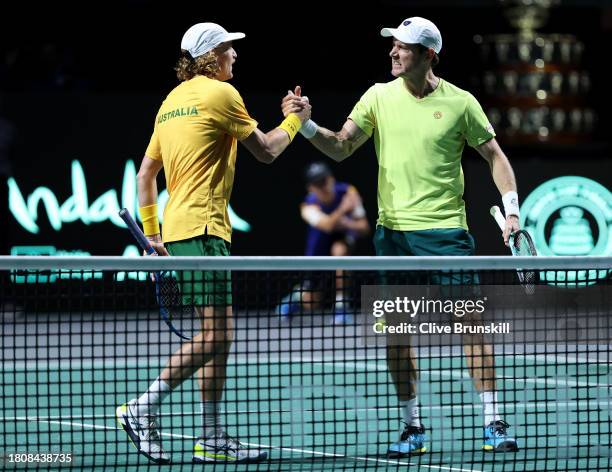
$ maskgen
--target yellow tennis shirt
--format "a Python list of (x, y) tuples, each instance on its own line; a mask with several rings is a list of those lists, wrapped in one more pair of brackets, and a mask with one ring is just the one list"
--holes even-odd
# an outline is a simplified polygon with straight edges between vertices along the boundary
[(361, 98), (348, 117), (369, 136), (373, 136), (379, 165), (378, 186), (378, 202), (379, 212), (377, 224), (393, 230), (408, 231), (442, 228), (467, 228), (464, 199), (464, 177), (461, 164), (462, 154), (465, 144), (476, 147), (493, 138), (495, 133), (477, 100), (469, 93), (441, 79), (436, 89), (424, 98), (418, 99), (407, 90), (402, 78), (387, 83), (374, 85)]
[(149, 158), (162, 161), (164, 169), (169, 199), (164, 211), (162, 234), (164, 242), (178, 241), (206, 234), (217, 236), (231, 242), (231, 225), (228, 212), (228, 205), (233, 185), (238, 141), (247, 138), (257, 126), (257, 122), (250, 117), (239, 93), (232, 85), (202, 76), (197, 76), (190, 80), (183, 82), (170, 92), (162, 104), (156, 117), (154, 129), (146, 154)]

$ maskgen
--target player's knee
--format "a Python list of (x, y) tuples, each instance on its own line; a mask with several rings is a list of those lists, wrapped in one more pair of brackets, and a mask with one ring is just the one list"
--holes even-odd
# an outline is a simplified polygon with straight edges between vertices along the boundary
[(234, 321), (232, 317), (224, 316), (217, 316), (219, 317), (205, 318), (203, 325), (204, 342), (214, 343), (214, 345), (230, 343), (234, 340)]
[(387, 346), (387, 360), (390, 362), (399, 362), (411, 360), (413, 358), (413, 354), (410, 346)]
[(227, 326), (224, 332), (223, 333), (222, 339), (219, 340), (219, 342), (229, 345), (233, 342), (234, 338), (234, 329), (232, 324), (231, 326)]
[(232, 327), (227, 327), (224, 329), (214, 329), (204, 330), (203, 335), (204, 343), (212, 347), (212, 351), (216, 354), (224, 353), (228, 351), (234, 338), (234, 331)]

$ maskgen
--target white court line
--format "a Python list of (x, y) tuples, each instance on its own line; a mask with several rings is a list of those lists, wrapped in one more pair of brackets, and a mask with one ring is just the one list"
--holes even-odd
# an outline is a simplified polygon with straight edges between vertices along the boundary
[[(501, 378), (507, 381), (515, 382), (559, 385), (569, 387), (591, 387), (608, 389), (612, 388), (612, 385), (568, 380), (560, 380), (545, 378), (516, 378), (512, 376), (502, 376)], [(419, 369), (419, 376), (443, 376), (460, 379), (471, 380), (469, 374), (465, 373), (463, 367), (459, 373), (457, 370), (439, 369), (430, 370), (426, 369)], [(361, 368), (366, 369), (371, 369), (379, 371), (388, 371), (387, 366), (379, 363), (347, 362), (318, 362), (314, 361), (313, 363), (319, 363), (323, 364), (348, 368), (352, 367), (355, 369)]]
[[(247, 446), (308, 454), (318, 456), (344, 458), (359, 461), (381, 463), (400, 465), (409, 465), (439, 470), (444, 470), (458, 472), (482, 472), (475, 469), (467, 469), (433, 465), (423, 465), (410, 462), (354, 456), (316, 451), (306, 449), (290, 448), (278, 446), (249, 443), (243, 442)], [(85, 428), (108, 430), (120, 430), (119, 428), (85, 423), (63, 421), (32, 419), (36, 417), (20, 417), (19, 419), (25, 421), (32, 421), (63, 425), (74, 426)], [(171, 433), (159, 433), (162, 436), (196, 440), (198, 437)]]
[[(538, 360), (542, 359), (555, 361), (556, 364), (560, 365), (584, 363), (595, 364), (601, 364), (608, 365), (612, 360), (612, 353), (609, 351), (601, 351), (601, 354), (606, 354), (609, 360), (598, 358), (593, 358), (588, 356), (582, 357), (579, 353), (571, 354), (563, 353), (565, 354), (537, 354), (539, 353), (531, 354), (505, 354), (507, 355), (518, 356)], [(564, 362), (558, 362), (564, 359)]]
[[(161, 362), (149, 361), (143, 367), (143, 362), (137, 358), (123, 359), (99, 359), (94, 360), (82, 359), (40, 362), (36, 361), (12, 361), (11, 365), (0, 366), (0, 372), (14, 373), (14, 369), (27, 370), (36, 369), (40, 371), (49, 370), (55, 370), (67, 368), (90, 369), (100, 369), (109, 368), (118, 369), (125, 368), (129, 369), (145, 367), (155, 369), (162, 369), (165, 365)], [(494, 352), (494, 357), (514, 356), (540, 360), (544, 359), (558, 362), (565, 358), (565, 362), (578, 363), (609, 364), (609, 361), (588, 356), (589, 352), (585, 351), (582, 357), (579, 352), (575, 354), (561, 353), (557, 354), (549, 353), (535, 353), (531, 354), (507, 352)], [(328, 358), (315, 356), (313, 357), (289, 357), (285, 358), (271, 357), (258, 359), (257, 363), (279, 364), (308, 363), (322, 363), (378, 361), (378, 358), (365, 356), (354, 356), (346, 360), (338, 359), (338, 357)], [(452, 353), (419, 353), (418, 358), (425, 359), (444, 359), (456, 356)], [(253, 359), (243, 353), (232, 353), (232, 358), (227, 366), (234, 366), (243, 365), (241, 361)], [(601, 354), (606, 354), (612, 358), (612, 352), (603, 350)]]
[[(607, 401), (599, 401), (591, 400), (554, 402), (556, 401), (528, 403), (504, 403), (504, 409), (512, 410), (533, 408), (551, 410), (561, 409), (574, 407), (581, 408), (589, 408), (594, 407), (612, 409), (612, 399)], [(115, 418), (115, 414), (89, 414), (87, 415), (82, 414), (78, 415), (59, 415), (0, 417), (0, 422), (13, 421), (47, 421), (63, 419), (110, 419)], [(345, 411), (356, 412), (379, 411), (399, 411), (399, 407), (372, 407), (368, 408), (332, 408), (313, 410), (301, 410), (312, 413), (335, 412)], [(482, 409), (482, 404), (460, 404), (456, 405), (421, 405), (420, 410), (465, 410)], [(220, 414), (261, 414), (284, 413), (292, 413), (296, 410), (267, 409), (269, 410), (222, 410)], [(202, 413), (194, 411), (188, 412), (184, 411), (180, 413), (161, 413), (157, 416), (164, 417), (195, 417)]]

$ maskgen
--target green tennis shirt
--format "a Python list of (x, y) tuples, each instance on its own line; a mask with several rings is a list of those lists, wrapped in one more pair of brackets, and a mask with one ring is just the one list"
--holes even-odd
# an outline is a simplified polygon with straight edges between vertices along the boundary
[(464, 199), (464, 178), (461, 163), (462, 152), (466, 142), (473, 147), (479, 146), (495, 136), (493, 129), (477, 100), (468, 92), (440, 79), (437, 88), (423, 99), (416, 98), (406, 89), (402, 78), (387, 83), (374, 85), (363, 95), (348, 117), (369, 136), (374, 135), (375, 148), (379, 165), (378, 182), (378, 202), (379, 212), (377, 224), (395, 230), (408, 231), (439, 228), (467, 228)]

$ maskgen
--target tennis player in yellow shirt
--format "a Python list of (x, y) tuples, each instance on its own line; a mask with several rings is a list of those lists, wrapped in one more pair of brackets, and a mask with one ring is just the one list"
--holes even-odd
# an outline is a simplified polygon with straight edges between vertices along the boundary
[[(501, 195), (507, 219), (503, 236), (507, 245), (510, 233), (519, 229), (519, 209), (516, 183), (512, 167), (496, 140), (494, 131), (480, 105), (472, 94), (435, 75), (432, 68), (438, 65), (443, 36), (433, 22), (420, 17), (406, 18), (397, 28), (382, 28), (381, 35), (393, 39), (390, 52), (392, 81), (374, 85), (360, 98), (340, 131), (333, 132), (308, 120), (299, 131), (319, 150), (336, 161), (343, 161), (373, 136), (379, 166), (378, 181), (378, 197), (379, 213), (374, 241), (376, 254), (380, 256), (466, 256), (474, 254), (474, 241), (468, 230), (463, 196), (464, 182), (461, 159), (465, 143), (474, 148), (490, 165), (493, 179)], [(469, 370), (483, 403), (483, 450), (491, 452), (516, 452), (518, 447), (499, 411), (492, 346), (478, 336), (464, 336), (464, 349)], [(387, 363), (396, 388), (401, 409), (403, 426), (398, 441), (391, 444), (388, 450), (389, 457), (400, 457), (427, 452), (425, 430), (420, 418), (416, 384), (418, 369), (410, 346), (388, 346)], [(296, 88), (295, 94), (290, 92), (283, 100), (283, 110), (289, 114), (298, 103), (307, 104), (307, 100), (299, 97), (301, 90)], [(478, 283), (477, 278), (459, 280), (455, 278), (440, 276), (438, 281), (441, 285)]]
[[(181, 83), (168, 94), (156, 116), (153, 133), (138, 174), (138, 200), (145, 234), (159, 254), (182, 256), (229, 256), (231, 233), (228, 204), (233, 185), (238, 140), (260, 161), (270, 164), (287, 148), (301, 126), (310, 116), (310, 105), (296, 103), (281, 124), (267, 133), (260, 131), (255, 120), (249, 114), (238, 91), (226, 81), (233, 77), (232, 67), (237, 57), (232, 41), (246, 37), (243, 33), (230, 33), (216, 23), (199, 23), (188, 29), (181, 41), (182, 53), (175, 70)], [(202, 394), (202, 435), (194, 446), (193, 461), (199, 463), (217, 462), (232, 463), (262, 461), (268, 454), (257, 449), (250, 449), (226, 433), (220, 418), (220, 405), (225, 383), (227, 359), (233, 336), (232, 304), (230, 274), (224, 271), (179, 273), (184, 303), (193, 305), (202, 322), (202, 331), (171, 356), (166, 366), (145, 393), (117, 408), (117, 419), (140, 452), (155, 463), (168, 463), (171, 457), (162, 448), (157, 417), (160, 404), (178, 386), (197, 372)], [(164, 211), (163, 233), (159, 232), (156, 177), (163, 167), (170, 197)]]

